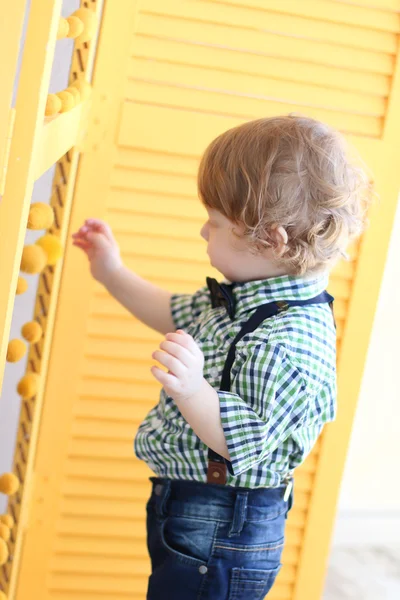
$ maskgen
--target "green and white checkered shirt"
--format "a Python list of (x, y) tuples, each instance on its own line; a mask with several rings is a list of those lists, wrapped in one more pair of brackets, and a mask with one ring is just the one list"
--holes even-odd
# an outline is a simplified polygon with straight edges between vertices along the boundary
[[(233, 291), (236, 301), (236, 315), (232, 322), (224, 307), (212, 308), (210, 294), (206, 286), (192, 295), (180, 294), (172, 296), (171, 309), (176, 327), (192, 334), (205, 356), (204, 378), (218, 391), (222, 424), (230, 457), (227, 485), (251, 488), (279, 486), (308, 455), (316, 441), (325, 423), (334, 419), (336, 408), (336, 334), (331, 311), (328, 304), (293, 307), (265, 321), (254, 331), (245, 335), (237, 344), (235, 360), (231, 370), (231, 392), (219, 391), (223, 368), (230, 345), (244, 323), (260, 305), (279, 300), (305, 300), (316, 296), (327, 288), (327, 276), (311, 279), (284, 276), (265, 280), (233, 284)], [(208, 448), (197, 436), (181, 415), (173, 400), (162, 389), (159, 403), (150, 412), (139, 428), (135, 441), (135, 452), (159, 477), (206, 482)]]

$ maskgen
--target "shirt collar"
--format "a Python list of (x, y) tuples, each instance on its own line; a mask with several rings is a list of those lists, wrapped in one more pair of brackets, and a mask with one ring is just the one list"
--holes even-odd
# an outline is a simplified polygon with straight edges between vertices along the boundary
[(303, 277), (287, 275), (261, 280), (250, 281), (248, 282), (232, 283), (231, 285), (236, 302), (235, 318), (248, 311), (253, 310), (259, 306), (270, 302), (282, 300), (304, 300), (315, 297), (324, 291), (327, 287), (329, 278), (327, 273), (308, 277)]

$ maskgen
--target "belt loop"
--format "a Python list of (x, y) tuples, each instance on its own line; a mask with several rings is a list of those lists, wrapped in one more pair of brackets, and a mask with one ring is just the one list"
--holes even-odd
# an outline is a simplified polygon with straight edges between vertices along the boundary
[(159, 518), (165, 518), (167, 515), (167, 502), (170, 495), (171, 482), (168, 480), (166, 480), (161, 483), (157, 483), (154, 489), (155, 496), (156, 500), (156, 513)]
[(232, 521), (230, 529), (228, 535), (230, 537), (240, 534), (242, 530), (247, 517), (248, 492), (238, 492), (235, 499), (234, 512)]

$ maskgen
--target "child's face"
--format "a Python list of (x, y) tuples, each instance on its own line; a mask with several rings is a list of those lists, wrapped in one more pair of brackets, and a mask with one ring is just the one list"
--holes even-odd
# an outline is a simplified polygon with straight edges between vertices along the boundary
[(217, 210), (207, 208), (209, 218), (202, 228), (200, 234), (208, 242), (207, 251), (211, 265), (215, 268), (227, 279), (232, 282), (239, 282), (264, 279), (286, 273), (278, 264), (271, 249), (266, 249), (262, 253), (254, 254), (249, 247), (248, 241), (244, 235), (244, 226), (235, 224)]

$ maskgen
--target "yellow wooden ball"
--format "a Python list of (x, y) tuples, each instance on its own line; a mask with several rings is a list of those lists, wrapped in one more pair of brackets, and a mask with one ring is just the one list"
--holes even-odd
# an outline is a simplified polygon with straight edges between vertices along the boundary
[(26, 341), (32, 344), (37, 343), (41, 338), (43, 334), (43, 330), (39, 323), (35, 321), (31, 321), (24, 324), (21, 330), (22, 335)]
[(68, 37), (74, 39), (75, 39), (83, 33), (84, 29), (84, 24), (81, 19), (77, 17), (74, 12), (74, 14), (69, 17), (67, 17), (68, 25), (69, 23), (69, 28)]
[(83, 30), (77, 39), (77, 42), (82, 43), (90, 41), (95, 36), (98, 22), (97, 17), (94, 11), (90, 9), (82, 7), (77, 10), (73, 13), (73, 16), (79, 18), (83, 24)]
[(10, 528), (6, 525), (2, 523), (0, 523), (0, 539), (2, 539), (8, 542), (10, 538), (11, 532), (10, 533)]
[(73, 95), (69, 92), (65, 90), (62, 91), (57, 93), (57, 97), (61, 100), (61, 106), (60, 113), (63, 113), (68, 111), (74, 108), (75, 106), (75, 100)]
[(71, 85), (65, 90), (73, 95), (75, 101), (75, 105), (78, 105), (81, 101), (81, 95), (78, 89), (75, 87)]
[(7, 356), (6, 358), (7, 362), (13, 363), (17, 362), (22, 359), (25, 355), (27, 350), (26, 345), (22, 340), (14, 339), (9, 342), (7, 352)]
[(71, 84), (71, 85), (79, 90), (81, 97), (82, 100), (85, 100), (90, 97), (91, 91), (91, 87), (90, 83), (86, 81), (83, 77), (80, 77)]
[(7, 600), (7, 598), (6, 594), (2, 591), (0, 591), (0, 600)]
[(0, 478), (0, 492), (9, 496), (14, 495), (18, 491), (19, 487), (19, 481), (17, 477), (12, 473), (4, 473)]
[(47, 258), (47, 265), (55, 265), (61, 257), (63, 252), (63, 248), (59, 239), (56, 235), (52, 234), (46, 234), (40, 238), (36, 242), (36, 244), (43, 249), (46, 254)]
[(30, 208), (27, 227), (31, 230), (35, 230), (48, 229), (53, 225), (54, 221), (54, 211), (52, 207), (48, 204), (40, 202), (32, 204)]
[(45, 115), (48, 116), (52, 116), (59, 113), (62, 107), (62, 103), (60, 98), (55, 94), (49, 94), (47, 98), (45, 110)]
[(24, 247), (22, 256), (21, 265), (21, 271), (30, 274), (36, 274), (41, 272), (45, 267), (47, 263), (47, 256), (44, 250), (38, 245), (34, 244), (32, 245), (28, 245)]
[(18, 277), (16, 293), (18, 295), (20, 295), (26, 292), (28, 288), (28, 284), (26, 280), (22, 277), (20, 276)]
[(0, 537), (0, 566), (3, 566), (7, 562), (9, 555), (7, 543), (2, 539)]
[(57, 40), (59, 40), (67, 37), (69, 32), (70, 27), (68, 22), (67, 19), (61, 17), (59, 21), (58, 31), (57, 36)]
[(21, 399), (27, 400), (33, 398), (37, 393), (39, 385), (39, 375), (35, 373), (29, 372), (23, 376), (19, 382), (17, 386), (17, 390), (18, 394), (23, 398)]
[(12, 516), (7, 514), (3, 514), (5, 515), (0, 515), (0, 523), (2, 523), (4, 524), (11, 529), (14, 527), (14, 520)]

